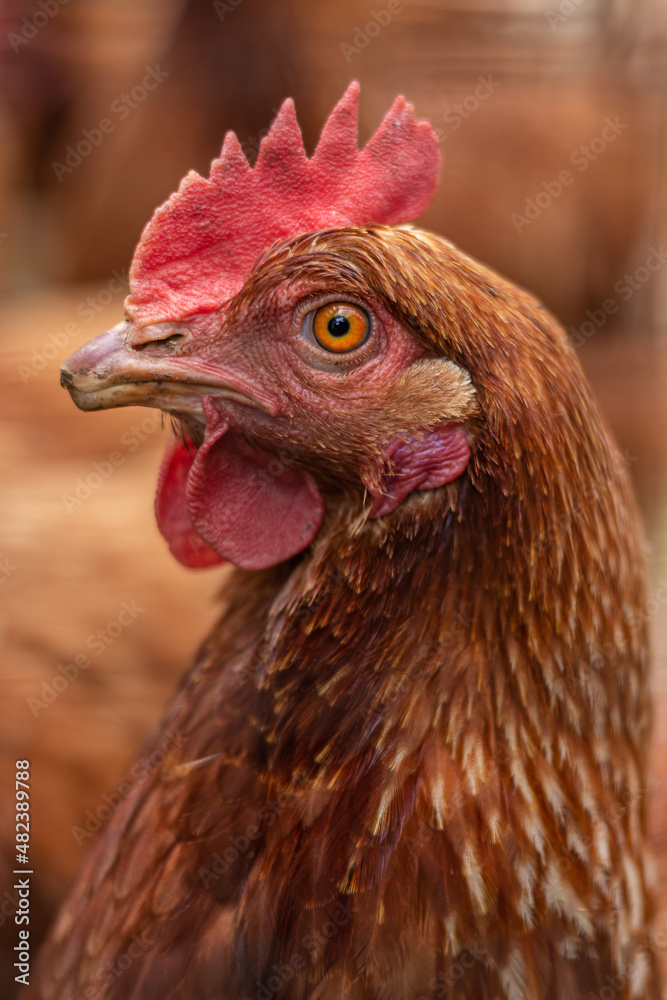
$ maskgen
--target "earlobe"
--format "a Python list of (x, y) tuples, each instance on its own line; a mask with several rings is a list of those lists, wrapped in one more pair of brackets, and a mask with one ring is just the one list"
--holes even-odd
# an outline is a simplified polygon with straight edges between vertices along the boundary
[(420, 436), (410, 437), (406, 439), (394, 438), (387, 449), (387, 458), (390, 472), (382, 477), (380, 487), (374, 486), (368, 488), (373, 500), (370, 512), (371, 519), (389, 515), (414, 491), (438, 488), (458, 478), (464, 471), (470, 459), (470, 449), (463, 425), (449, 423), (432, 429)]

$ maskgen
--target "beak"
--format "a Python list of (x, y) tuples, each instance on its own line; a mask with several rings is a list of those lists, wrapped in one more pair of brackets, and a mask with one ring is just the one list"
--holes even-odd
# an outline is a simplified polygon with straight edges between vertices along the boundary
[(191, 334), (180, 325), (165, 323), (137, 331), (130, 323), (121, 323), (82, 346), (61, 368), (61, 385), (67, 388), (79, 409), (90, 411), (132, 405), (152, 406), (178, 417), (190, 417), (206, 424), (201, 402), (204, 396), (219, 396), (252, 406), (274, 415), (276, 406), (259, 388), (240, 375), (208, 363), (194, 355), (179, 356), (177, 352), (191, 340)]

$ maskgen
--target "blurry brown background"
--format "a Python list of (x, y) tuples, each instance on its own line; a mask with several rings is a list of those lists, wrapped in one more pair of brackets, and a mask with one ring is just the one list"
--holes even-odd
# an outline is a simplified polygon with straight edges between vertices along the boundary
[[(362, 81), (361, 140), (367, 139), (399, 91), (439, 130), (446, 161), (441, 187), (424, 223), (538, 294), (570, 329), (584, 366), (624, 452), (640, 499), (649, 541), (658, 714), (653, 789), (659, 788), (667, 747), (661, 692), (667, 685), (667, 531), (667, 255), (667, 187), (665, 173), (667, 4), (657, 0), (326, 0), (6, 0), (0, 12), (0, 235), (1, 289), (0, 452), (4, 464), (0, 507), (0, 630), (3, 642), (0, 724), (0, 978), (13, 984), (13, 776), (15, 759), (31, 759), (33, 883), (31, 941), (35, 945), (73, 878), (98, 823), (112, 806), (105, 800), (160, 713), (213, 616), (221, 571), (188, 572), (170, 558), (153, 524), (152, 497), (165, 434), (149, 409), (81, 415), (58, 385), (58, 366), (76, 347), (121, 318), (127, 264), (144, 223), (190, 167), (206, 173), (228, 127), (236, 131), (250, 159), (283, 98), (292, 95), (311, 151), (323, 120), (352, 77)], [(667, 837), (656, 841), (663, 898), (667, 900)], [(84, 654), (91, 661), (76, 677), (75, 658)]]

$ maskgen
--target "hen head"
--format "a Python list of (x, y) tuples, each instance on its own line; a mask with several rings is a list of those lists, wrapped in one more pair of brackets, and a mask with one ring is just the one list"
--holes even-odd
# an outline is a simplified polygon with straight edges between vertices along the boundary
[(436, 188), (440, 159), (436, 135), (399, 96), (368, 145), (357, 150), (357, 84), (352, 84), (328, 119), (313, 157), (307, 158), (291, 101), (285, 101), (251, 169), (231, 132), (207, 180), (191, 172), (146, 227), (132, 263), (125, 321), (80, 349), (63, 367), (62, 380), (82, 410), (137, 404), (158, 407), (175, 419), (175, 431), (160, 471), (156, 501), (157, 521), (175, 556), (189, 567), (203, 567), (225, 560), (250, 570), (273, 566), (326, 539), (379, 538), (394, 530), (415, 538), (415, 523), (450, 512), (463, 519), (485, 573), (512, 575), (516, 558), (532, 595), (538, 561), (546, 594), (543, 553), (553, 544), (554, 523), (565, 524), (557, 533), (556, 569), (578, 545), (573, 534), (599, 522), (599, 507), (614, 502), (604, 491), (589, 504), (591, 484), (609, 477), (610, 456), (566, 335), (535, 300), (438, 237), (400, 225), (425, 209)]
[[(132, 264), (125, 322), (83, 347), (64, 365), (62, 379), (79, 407), (90, 410), (130, 404), (157, 406), (180, 421), (160, 472), (156, 506), (157, 520), (175, 555), (188, 566), (205, 566), (224, 559), (253, 570), (281, 562), (309, 546), (327, 515), (344, 508), (347, 517), (372, 520), (390, 513), (413, 491), (438, 487), (460, 476), (470, 455), (465, 422), (476, 404), (468, 375), (452, 361), (437, 357), (421, 331), (419, 292), (411, 287), (410, 270), (424, 270), (422, 236), (387, 226), (413, 217), (426, 207), (436, 187), (440, 156), (436, 137), (427, 122), (415, 122), (411, 108), (400, 96), (365, 149), (356, 149), (358, 85), (352, 84), (329, 118), (312, 159), (306, 157), (291, 101), (285, 102), (251, 170), (231, 132), (207, 181), (192, 172), (146, 227)], [(407, 308), (395, 286), (407, 280), (413, 308)]]

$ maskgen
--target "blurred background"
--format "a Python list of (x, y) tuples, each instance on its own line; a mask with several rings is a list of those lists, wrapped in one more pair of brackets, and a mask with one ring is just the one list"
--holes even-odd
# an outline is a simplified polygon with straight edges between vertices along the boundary
[[(13, 777), (16, 759), (31, 759), (33, 880), (30, 942), (37, 945), (102, 821), (113, 807), (109, 794), (159, 716), (215, 615), (214, 597), (224, 571), (188, 572), (170, 558), (153, 522), (152, 497), (165, 436), (157, 413), (132, 409), (83, 415), (58, 386), (58, 367), (74, 349), (121, 318), (129, 261), (142, 227), (190, 167), (206, 174), (227, 129), (235, 130), (250, 161), (283, 98), (293, 95), (309, 151), (327, 114), (353, 77), (362, 82), (360, 139), (367, 139), (399, 91), (437, 128), (446, 162), (439, 193), (423, 222), (537, 294), (567, 327), (633, 476), (650, 546), (651, 598), (647, 608), (654, 639), (657, 722), (651, 793), (659, 790), (667, 751), (667, 457), (667, 180), (666, 176), (667, 8), (663, 0), (236, 0), (5, 0), (0, 9), (0, 291), (0, 450), (4, 467), (0, 505), (0, 579), (3, 695), (0, 705), (0, 978), (14, 984)], [(654, 820), (662, 903), (667, 902), (667, 795), (655, 796)], [(667, 906), (658, 920), (667, 929)]]

